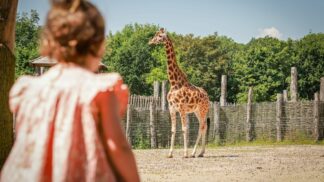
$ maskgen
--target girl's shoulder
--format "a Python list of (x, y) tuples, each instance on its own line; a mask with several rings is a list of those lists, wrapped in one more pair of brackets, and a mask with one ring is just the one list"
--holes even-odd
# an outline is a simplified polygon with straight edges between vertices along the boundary
[(18, 78), (12, 87), (9, 94), (10, 110), (15, 113), (18, 106), (26, 94), (28, 89), (33, 85), (34, 85), (36, 80), (37, 80), (37, 77), (29, 76), (22, 76)]
[(122, 93), (127, 92), (128, 95), (128, 90), (126, 85), (124, 84), (121, 76), (117, 73), (106, 73), (104, 74), (94, 74), (91, 79), (88, 79), (88, 82), (83, 84), (83, 96), (84, 96), (82, 100), (85, 102), (91, 102), (99, 93), (106, 92), (114, 92), (117, 96)]

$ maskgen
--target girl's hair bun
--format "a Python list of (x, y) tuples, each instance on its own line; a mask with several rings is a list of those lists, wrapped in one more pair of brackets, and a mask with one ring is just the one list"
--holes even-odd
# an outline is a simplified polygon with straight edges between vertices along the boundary
[(70, 12), (75, 12), (78, 7), (83, 3), (83, 0), (51, 0), (52, 6), (55, 7), (60, 7), (64, 9), (69, 9)]
[(52, 4), (52, 7), (47, 16), (47, 20), (43, 30), (43, 34), (41, 44), (41, 51), (42, 55), (69, 62), (74, 62), (81, 57), (88, 54), (96, 55), (104, 39), (105, 27), (103, 17), (95, 6), (88, 1), (80, 0), (51, 0)]

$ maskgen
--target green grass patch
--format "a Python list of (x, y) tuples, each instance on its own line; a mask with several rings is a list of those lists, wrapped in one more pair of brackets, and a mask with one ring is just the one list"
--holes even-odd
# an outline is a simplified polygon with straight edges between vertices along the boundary
[(207, 147), (212, 148), (214, 148), (226, 146), (267, 146), (272, 145), (272, 146), (291, 145), (323, 145), (324, 147), (324, 140), (323, 140), (316, 142), (313, 140), (293, 140), (295, 141), (290, 140), (286, 140), (279, 142), (273, 141), (259, 140), (255, 140), (250, 142), (244, 141), (227, 143), (223, 142), (213, 143), (212, 142), (208, 143)]

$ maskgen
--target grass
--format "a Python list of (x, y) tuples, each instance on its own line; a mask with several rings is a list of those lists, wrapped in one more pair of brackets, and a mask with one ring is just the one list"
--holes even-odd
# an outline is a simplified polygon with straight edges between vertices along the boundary
[(243, 141), (232, 143), (209, 143), (207, 146), (210, 148), (214, 148), (228, 146), (270, 146), (268, 145), (274, 146), (293, 145), (323, 145), (324, 147), (324, 140), (323, 140), (316, 142), (312, 140), (300, 140), (296, 141), (286, 140), (280, 142), (272, 141), (258, 140), (254, 140), (256, 141), (246, 142), (248, 141)]
[[(252, 146), (278, 146), (297, 145), (315, 145), (324, 146), (324, 140), (323, 140), (316, 142), (312, 140), (301, 140), (295, 141), (287, 140), (280, 142), (273, 141), (259, 140), (255, 140), (250, 142), (244, 141), (243, 141), (232, 143), (221, 143), (223, 144), (209, 142), (206, 147), (209, 148), (231, 147), (235, 147)], [(134, 149), (138, 150), (145, 149), (150, 149), (150, 147), (147, 143), (146, 145), (138, 145), (132, 149)], [(182, 149), (184, 145), (180, 145), (178, 144), (173, 147), (176, 149)], [(162, 148), (165, 149), (169, 149), (169, 147), (165, 147), (167, 148)], [(193, 148), (193, 146), (189, 146), (189, 148)]]

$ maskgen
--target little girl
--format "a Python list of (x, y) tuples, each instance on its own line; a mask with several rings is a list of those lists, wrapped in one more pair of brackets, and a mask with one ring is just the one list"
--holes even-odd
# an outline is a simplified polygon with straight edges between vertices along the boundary
[(1, 172), (0, 181), (87, 181), (91, 182), (98, 181), (140, 181), (134, 157), (120, 125), (120, 118), (126, 109), (128, 100), (128, 91), (127, 86), (123, 84), (121, 77), (116, 73), (98, 75), (93, 73), (98, 69), (101, 58), (104, 53), (104, 37), (105, 29), (104, 20), (97, 8), (88, 1), (78, 0), (52, 0), (52, 7), (48, 14), (41, 41), (41, 54), (57, 60), (58, 64), (39, 77), (24, 76), (17, 81), (10, 92), (10, 106), (12, 111), (16, 116), (16, 140), (13, 148)]

